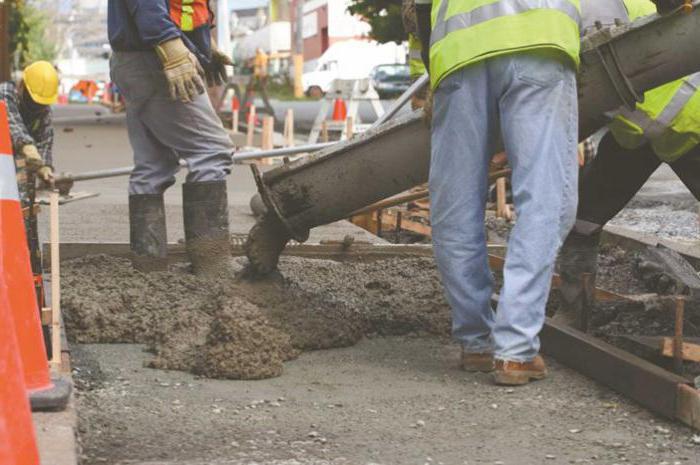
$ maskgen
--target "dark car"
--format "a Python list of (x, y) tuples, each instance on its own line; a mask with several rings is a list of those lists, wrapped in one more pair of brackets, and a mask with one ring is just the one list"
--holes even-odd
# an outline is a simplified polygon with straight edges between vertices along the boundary
[(409, 66), (405, 64), (386, 64), (376, 66), (372, 71), (370, 75), (373, 85), (381, 98), (393, 97), (401, 94), (407, 90), (411, 84)]

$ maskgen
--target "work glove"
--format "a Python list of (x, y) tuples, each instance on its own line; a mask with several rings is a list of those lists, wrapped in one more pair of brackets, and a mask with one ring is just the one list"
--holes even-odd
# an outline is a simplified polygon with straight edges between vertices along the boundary
[(29, 144), (22, 147), (21, 152), (22, 156), (25, 158), (26, 164), (28, 170), (33, 172), (39, 169), (44, 166), (44, 162), (36, 146), (32, 144)]
[(668, 13), (685, 4), (685, 0), (651, 0), (656, 4), (657, 10), (660, 14)]
[(50, 166), (45, 165), (38, 169), (36, 174), (43, 182), (49, 185), (53, 184), (54, 179), (54, 175), (53, 170)]
[(205, 92), (204, 83), (202, 79), (204, 72), (197, 58), (185, 45), (181, 38), (176, 38), (165, 41), (156, 46), (156, 51), (162, 63), (165, 76), (169, 84), (169, 91), (173, 100), (179, 100), (184, 103), (188, 103), (192, 101), (199, 95)]
[(230, 57), (223, 53), (215, 47), (212, 47), (211, 56), (211, 61), (206, 74), (207, 83), (209, 87), (212, 87), (222, 85), (228, 82), (228, 75), (225, 67), (234, 65)]

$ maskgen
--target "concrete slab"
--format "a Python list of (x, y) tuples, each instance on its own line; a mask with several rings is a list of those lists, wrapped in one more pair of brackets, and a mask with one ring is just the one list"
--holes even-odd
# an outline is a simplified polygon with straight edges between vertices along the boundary
[(34, 412), (32, 416), (34, 421), (37, 443), (40, 455), (41, 465), (78, 465), (77, 426), (77, 414), (75, 408), (75, 402), (73, 398), (69, 403), (68, 408), (61, 412)]

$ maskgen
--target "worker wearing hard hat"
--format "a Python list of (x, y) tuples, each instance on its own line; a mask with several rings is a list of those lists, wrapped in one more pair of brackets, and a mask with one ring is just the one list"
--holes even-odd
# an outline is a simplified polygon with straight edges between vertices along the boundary
[[(696, 198), (700, 200), (700, 79), (700, 72), (645, 92), (643, 101), (633, 110), (622, 108), (613, 114), (609, 129), (600, 142), (595, 158), (583, 169), (579, 186), (579, 204), (576, 222), (560, 253), (559, 269), (562, 280), (560, 287), (561, 305), (555, 317), (558, 321), (578, 327), (584, 327), (581, 310), (585, 299), (582, 278), (584, 273), (589, 273), (594, 281), (597, 268), (598, 247), (603, 226), (623, 209), (661, 163), (667, 163)], [(581, 4), (585, 29), (594, 28), (596, 21), (604, 25), (629, 22), (657, 11), (650, 0), (582, 0)], [(668, 7), (668, 4), (659, 3), (659, 7)]]
[(205, 84), (218, 85), (226, 79), (225, 65), (232, 65), (230, 59), (215, 49), (211, 40), (211, 14), (207, 0), (109, 0), (108, 7), (109, 38), (113, 53), (110, 64), (112, 79), (118, 86), (125, 100), (128, 132), (134, 155), (135, 166), (130, 178), (129, 193), (130, 238), (134, 266), (144, 271), (164, 269), (167, 265), (166, 248), (167, 243), (163, 192), (174, 183), (180, 159), (186, 161), (189, 172), (182, 189), (185, 237), (188, 251), (195, 272), (218, 274), (227, 268), (229, 259), (228, 211), (226, 177), (230, 170), (234, 146), (205, 93)]
[(28, 170), (35, 173), (46, 183), (53, 181), (52, 155), (54, 133), (52, 125), (52, 114), (50, 105), (56, 103), (58, 96), (59, 78), (56, 70), (53, 65), (45, 61), (38, 61), (25, 68), (19, 83), (9, 81), (0, 84), (0, 100), (6, 103), (13, 149), (17, 159), (24, 159)]

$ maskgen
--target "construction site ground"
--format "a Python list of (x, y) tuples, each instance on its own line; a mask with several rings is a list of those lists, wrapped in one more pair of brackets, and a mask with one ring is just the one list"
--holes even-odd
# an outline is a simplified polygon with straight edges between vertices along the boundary
[[(308, 352), (285, 364), (281, 377), (255, 381), (210, 380), (184, 372), (159, 370), (143, 367), (150, 356), (137, 344), (72, 344), (71, 351), (74, 370), (81, 464), (96, 464), (277, 464), (519, 464), (692, 464), (700, 462), (700, 440), (691, 429), (655, 416), (634, 403), (549, 359), (550, 378), (518, 389), (494, 387), (488, 375), (464, 373), (457, 368), (459, 348), (447, 338), (416, 334), (394, 337), (367, 337), (352, 347)], [(62, 242), (128, 242), (127, 177), (77, 183), (74, 191), (100, 192), (99, 197), (68, 204), (61, 209)], [(124, 124), (119, 120), (108, 123), (57, 126), (55, 163), (59, 171), (79, 172), (130, 165), (131, 155)], [(235, 166), (229, 179), (232, 232), (246, 233), (254, 221), (247, 206), (255, 187), (247, 165)], [(382, 241), (345, 221), (312, 231), (311, 241), (340, 240), (349, 234), (359, 241)], [(166, 194), (169, 240), (175, 242), (182, 238), (180, 181)], [(676, 182), (662, 172), (650, 185), (655, 200), (665, 191), (689, 203)], [(406, 276), (406, 287), (422, 277)], [(697, 232), (689, 231), (686, 240), (697, 240)], [(647, 201), (644, 193), (637, 201)], [(40, 221), (46, 225), (45, 211)]]

